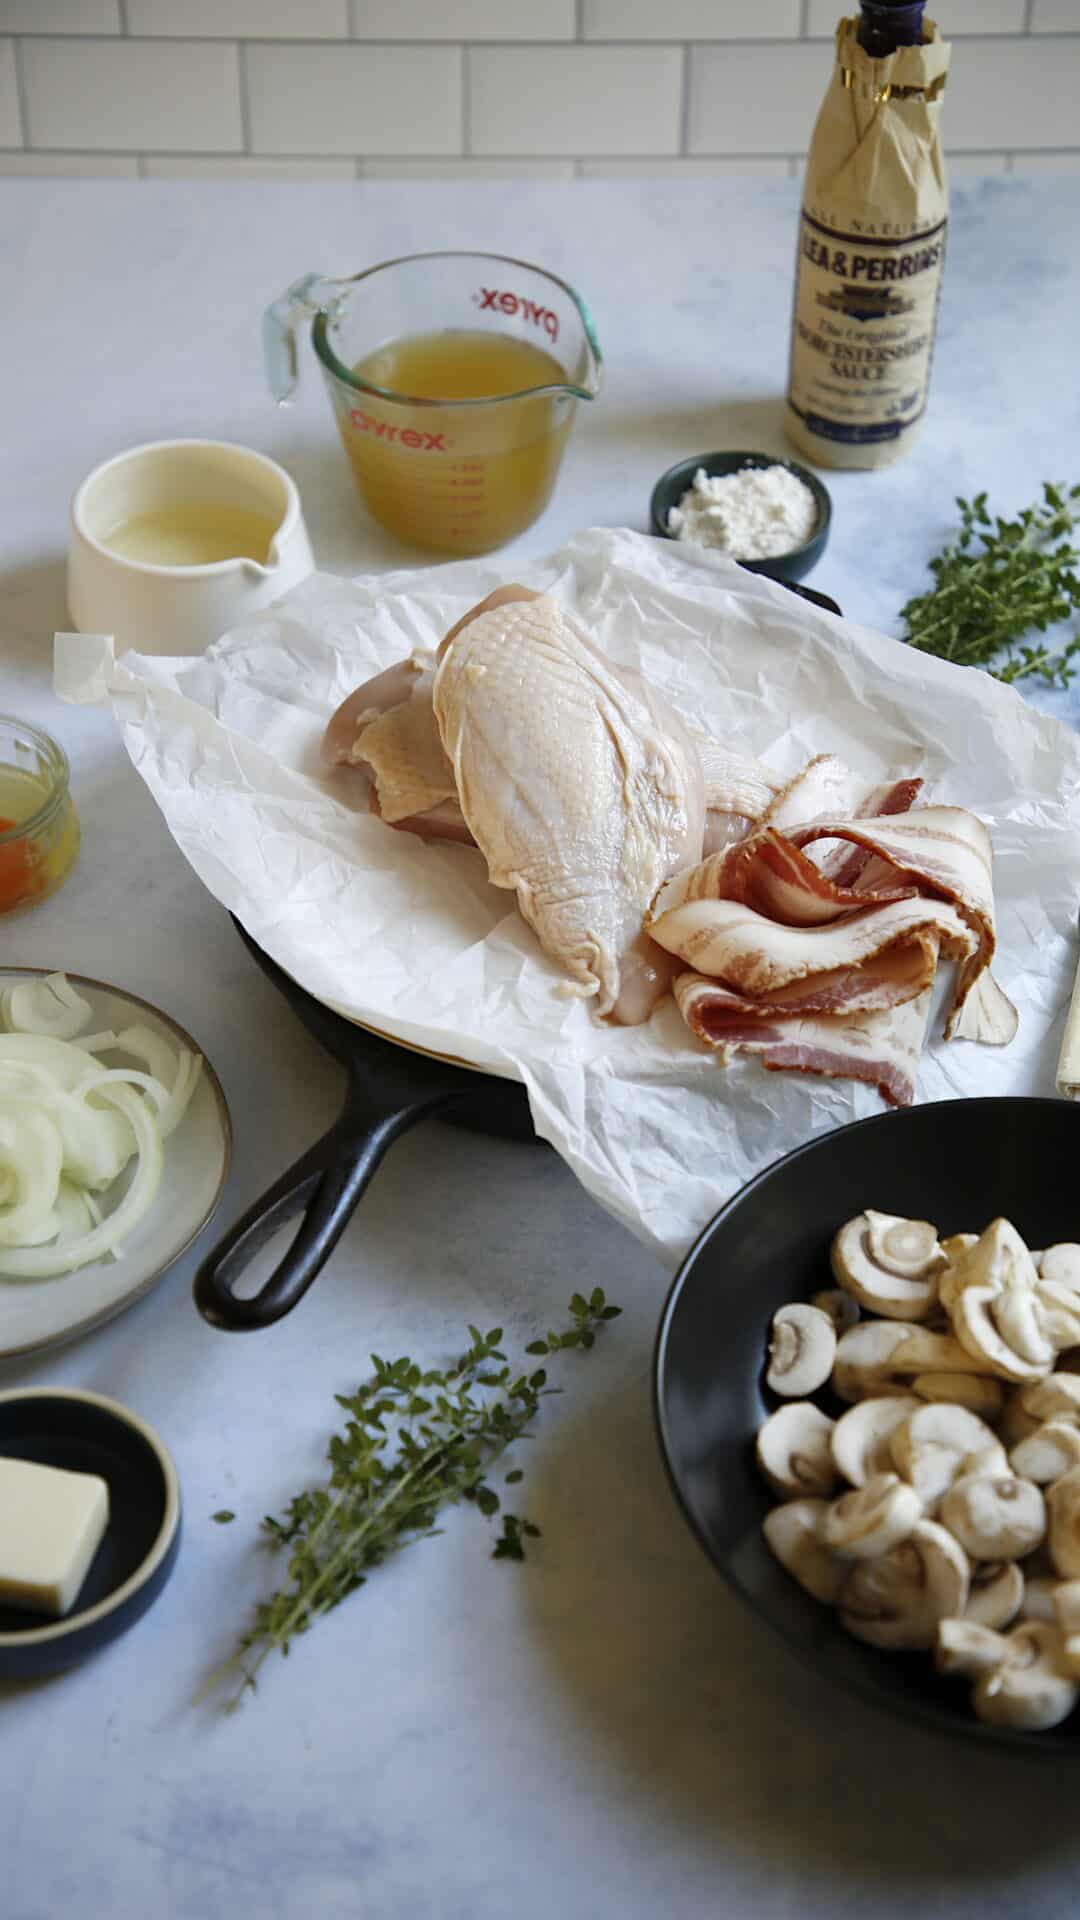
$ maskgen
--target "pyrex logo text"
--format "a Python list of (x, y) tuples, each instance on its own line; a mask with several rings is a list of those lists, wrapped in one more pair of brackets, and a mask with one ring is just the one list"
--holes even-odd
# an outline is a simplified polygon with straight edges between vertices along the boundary
[(498, 311), (508, 316), (516, 316), (520, 311), (525, 319), (542, 328), (554, 343), (558, 338), (559, 326), (558, 316), (551, 310), (523, 297), (511, 292), (481, 288), (473, 297), (475, 303), (483, 310)]
[(350, 419), (354, 428), (361, 432), (374, 434), (378, 437), (412, 449), (446, 452), (448, 447), (443, 433), (431, 433), (410, 428), (402, 428), (359, 409), (351, 409)]

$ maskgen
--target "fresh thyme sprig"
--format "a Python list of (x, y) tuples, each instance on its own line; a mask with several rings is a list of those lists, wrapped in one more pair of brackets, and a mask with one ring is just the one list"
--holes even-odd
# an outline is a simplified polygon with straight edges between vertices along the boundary
[(1042, 502), (1027, 508), (1011, 521), (989, 513), (985, 491), (970, 501), (957, 497), (962, 522), (958, 537), (929, 563), (935, 588), (908, 601), (901, 611), (909, 645), (960, 664), (982, 666), (1008, 684), (1034, 674), (1050, 685), (1065, 686), (1075, 672), (1080, 633), (1055, 652), (1044, 644), (1022, 644), (1025, 635), (1047, 629), (1080, 613), (1080, 580), (1075, 570), (1080, 554), (1072, 535), (1080, 517), (1080, 484), (1067, 488), (1045, 483)]
[[(331, 1468), (325, 1484), (294, 1497), (281, 1519), (268, 1516), (262, 1523), (272, 1546), (289, 1550), (285, 1582), (270, 1598), (257, 1604), (252, 1625), (241, 1638), (234, 1656), (207, 1681), (203, 1698), (229, 1678), (238, 1681), (232, 1704), (251, 1686), (265, 1658), (275, 1650), (287, 1656), (292, 1640), (364, 1583), (370, 1571), (397, 1550), (440, 1531), (434, 1524), (443, 1509), (467, 1498), (490, 1519), (502, 1504), (488, 1477), (499, 1458), (526, 1432), (544, 1397), (560, 1390), (548, 1385), (545, 1368), (515, 1374), (501, 1347), (502, 1328), (483, 1333), (469, 1326), (470, 1346), (448, 1369), (422, 1369), (407, 1356), (391, 1361), (372, 1355), (373, 1375), (352, 1394), (334, 1396), (347, 1415), (343, 1430), (332, 1436), (326, 1453)], [(588, 1300), (576, 1293), (569, 1304), (570, 1326), (529, 1345), (529, 1353), (591, 1347), (601, 1326), (620, 1314), (597, 1287)], [(526, 1539), (540, 1536), (534, 1522), (508, 1512), (491, 1557), (524, 1560)], [(517, 1468), (504, 1477), (513, 1484), (523, 1477)]]

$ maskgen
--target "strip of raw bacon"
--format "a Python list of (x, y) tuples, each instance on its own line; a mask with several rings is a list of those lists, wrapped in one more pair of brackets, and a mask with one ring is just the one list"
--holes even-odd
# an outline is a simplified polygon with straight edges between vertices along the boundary
[(955, 907), (942, 901), (913, 898), (870, 907), (828, 926), (791, 928), (779, 925), (739, 903), (720, 900), (689, 901), (664, 914), (649, 927), (653, 939), (697, 970), (752, 998), (839, 968), (859, 968), (901, 939), (908, 941), (935, 932), (948, 953), (965, 961), (976, 953), (979, 938)]
[(793, 830), (790, 837), (801, 847), (821, 838), (845, 840), (888, 862), (900, 874), (910, 878), (925, 892), (953, 903), (975, 937), (976, 945), (961, 966), (945, 1031), (947, 1037), (965, 1037), (1003, 1046), (1013, 1038), (1019, 1020), (1014, 1007), (995, 982), (984, 987), (973, 997), (973, 990), (992, 960), (996, 944), (992, 879), (992, 847), (986, 826), (967, 810), (951, 807), (923, 807), (898, 817), (852, 820), (822, 819)]
[(691, 1030), (716, 1050), (719, 1063), (725, 1067), (738, 1052), (754, 1053), (769, 1071), (796, 1071), (825, 1077), (854, 1079), (875, 1085), (886, 1102), (897, 1107), (912, 1105), (915, 1097), (917, 1072), (931, 1007), (932, 987), (900, 1006), (843, 1017), (821, 1015), (768, 1025), (751, 1022), (727, 1028), (720, 1040), (713, 1040), (702, 1022), (701, 1012), (716, 984), (690, 972), (679, 976), (674, 985), (675, 998)]
[(761, 823), (786, 832), (825, 816), (846, 819), (880, 816), (906, 812), (922, 788), (922, 779), (908, 779), (872, 784), (849, 768), (834, 754), (815, 756), (781, 791), (761, 818)]
[(741, 842), (677, 876), (660, 891), (654, 910), (658, 916), (689, 900), (719, 898), (740, 902), (780, 924), (796, 926), (824, 925), (871, 904), (881, 904), (916, 897), (918, 887), (899, 881), (893, 868), (884, 868), (883, 885), (871, 892), (840, 887), (789, 839), (768, 826), (747, 835)]
[(719, 1044), (729, 1030), (745, 1031), (754, 1022), (794, 1021), (806, 1014), (851, 1014), (898, 1005), (918, 996), (933, 980), (938, 958), (938, 937), (934, 930), (923, 930), (911, 939), (900, 939), (862, 964), (816, 973), (767, 993), (755, 995), (741, 993), (713, 978), (700, 975), (701, 991), (696, 1000), (695, 1032)]

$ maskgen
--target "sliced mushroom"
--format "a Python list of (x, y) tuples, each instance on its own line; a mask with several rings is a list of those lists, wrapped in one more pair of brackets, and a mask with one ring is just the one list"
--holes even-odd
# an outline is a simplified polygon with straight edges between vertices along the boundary
[(950, 1316), (956, 1338), (972, 1356), (985, 1362), (988, 1369), (1004, 1378), (1023, 1382), (1042, 1379), (1054, 1365), (1055, 1349), (1041, 1328), (1036, 1290), (1037, 1274), (1030, 1252), (1012, 1223), (1000, 1217), (992, 1222), (974, 1244), (946, 1267), (940, 1278), (940, 1297)]
[(1048, 1520), (1047, 1541), (1054, 1568), (1061, 1577), (1071, 1579), (1080, 1575), (1080, 1467), (1074, 1467), (1047, 1488), (1045, 1498)]
[(1074, 1419), (1080, 1424), (1080, 1374), (1054, 1372), (1052, 1376), (1025, 1387), (1016, 1397), (1016, 1407), (1036, 1425), (1057, 1418)]
[(999, 1666), (978, 1679), (972, 1695), (976, 1715), (986, 1723), (1031, 1731), (1047, 1730), (1063, 1722), (1080, 1697), (1080, 1685), (1064, 1670), (1062, 1638), (1056, 1627), (1040, 1621), (1029, 1621), (1013, 1629), (1008, 1638), (1008, 1652)]
[(1033, 1482), (1011, 1475), (977, 1475), (958, 1478), (940, 1501), (940, 1518), (973, 1560), (1000, 1560), (1021, 1557), (1038, 1546), (1046, 1535), (1046, 1510), (1042, 1492)]
[(961, 1406), (987, 1420), (995, 1419), (1001, 1414), (1004, 1396), (1002, 1384), (992, 1376), (973, 1373), (926, 1373), (916, 1374), (910, 1381), (911, 1392), (926, 1401), (945, 1402)]
[(813, 1296), (811, 1304), (826, 1314), (832, 1321), (838, 1338), (859, 1322), (861, 1315), (859, 1304), (852, 1295), (840, 1288), (823, 1290)]
[(933, 1521), (923, 1520), (914, 1529), (905, 1542), (884, 1556), (855, 1566), (844, 1584), (839, 1600), (841, 1624), (856, 1637), (882, 1648), (927, 1649), (934, 1645), (938, 1623), (943, 1619), (962, 1615), (968, 1599), (969, 1571), (966, 1555), (948, 1532)]
[(931, 1308), (937, 1293), (936, 1275), (945, 1262), (932, 1225), (869, 1210), (846, 1223), (835, 1236), (830, 1255), (833, 1273), (839, 1284), (865, 1307), (890, 1319), (918, 1320)]
[(1048, 1280), (1039, 1280), (1035, 1288), (1040, 1329), (1058, 1354), (1080, 1345), (1080, 1296), (1072, 1288), (1061, 1283)]
[(830, 1443), (835, 1423), (810, 1402), (789, 1402), (775, 1411), (759, 1430), (756, 1441), (756, 1455), (759, 1467), (772, 1488), (783, 1499), (800, 1496), (825, 1496), (833, 1491), (838, 1478)]
[(1056, 1612), (1054, 1597), (1061, 1582), (1057, 1577), (1039, 1575), (1032, 1577), (1025, 1576), (1024, 1592), (1019, 1616), (1024, 1620), (1056, 1623)]
[(1060, 1284), (1080, 1296), (1080, 1243), (1057, 1243), (1039, 1255), (1034, 1256), (1040, 1277), (1046, 1281)]
[(1062, 1667), (1074, 1678), (1080, 1678), (1080, 1581), (1066, 1581), (1058, 1584), (1053, 1597), (1056, 1623), (1062, 1636)]
[(906, 1387), (910, 1378), (928, 1373), (987, 1373), (986, 1363), (975, 1359), (953, 1338), (907, 1323), (884, 1320), (864, 1321), (843, 1336), (838, 1343), (832, 1385), (840, 1398), (852, 1402)]
[(984, 1625), (977, 1624), (966, 1615), (962, 1618), (941, 1620), (938, 1625), (935, 1649), (935, 1666), (940, 1673), (975, 1678), (992, 1671), (1008, 1657), (1009, 1644), (1004, 1636)]
[(875, 1559), (897, 1547), (907, 1538), (922, 1518), (922, 1504), (914, 1490), (894, 1473), (881, 1473), (830, 1504), (823, 1522), (822, 1536), (826, 1546), (844, 1559), (861, 1561)]
[(1041, 1485), (1053, 1482), (1080, 1463), (1080, 1427), (1067, 1420), (1057, 1419), (1044, 1423), (1014, 1445), (1009, 1454), (1010, 1465), (1015, 1473)]
[(1008, 1625), (1020, 1612), (1024, 1600), (1025, 1580), (1021, 1568), (1014, 1562), (997, 1563), (985, 1561), (975, 1563), (971, 1569), (969, 1598), (963, 1616), (966, 1621), (988, 1628), (1000, 1629)]
[(817, 1499), (792, 1500), (772, 1509), (762, 1522), (764, 1536), (772, 1553), (799, 1584), (816, 1599), (828, 1605), (835, 1605), (849, 1572), (849, 1565), (835, 1557), (823, 1543), (822, 1531), (827, 1502)]
[(833, 1426), (831, 1438), (832, 1457), (839, 1472), (855, 1487), (861, 1487), (876, 1474), (891, 1471), (893, 1466), (888, 1441), (893, 1428), (918, 1408), (921, 1402), (910, 1394), (870, 1398), (850, 1407)]
[(804, 1398), (815, 1391), (827, 1381), (832, 1370), (837, 1346), (835, 1330), (829, 1317), (818, 1309), (803, 1303), (791, 1303), (780, 1308), (773, 1316), (766, 1385), (785, 1397)]
[(978, 1471), (1008, 1472), (1007, 1456), (990, 1428), (979, 1417), (956, 1405), (927, 1403), (894, 1428), (889, 1438), (890, 1453), (895, 1467), (914, 1488), (926, 1508), (932, 1508), (965, 1471), (970, 1471), (978, 1457)]
[(946, 1265), (952, 1265), (964, 1255), (977, 1243), (979, 1237), (976, 1233), (964, 1232), (944, 1238), (940, 1243), (942, 1251), (945, 1256)]

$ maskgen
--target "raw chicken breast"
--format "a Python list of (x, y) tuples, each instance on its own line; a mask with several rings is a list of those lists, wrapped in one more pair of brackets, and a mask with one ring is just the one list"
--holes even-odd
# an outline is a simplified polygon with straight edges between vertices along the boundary
[[(700, 859), (704, 821), (704, 781), (698, 749), (687, 727), (654, 690), (621, 675), (552, 598), (544, 596), (489, 608), (450, 633), (439, 648), (432, 703), (466, 823), (487, 861), (491, 883), (516, 891), (521, 910), (545, 948), (602, 1013), (642, 1020), (670, 978), (663, 958), (642, 937), (643, 915), (665, 878)], [(627, 1003), (620, 1007), (625, 962)]]

